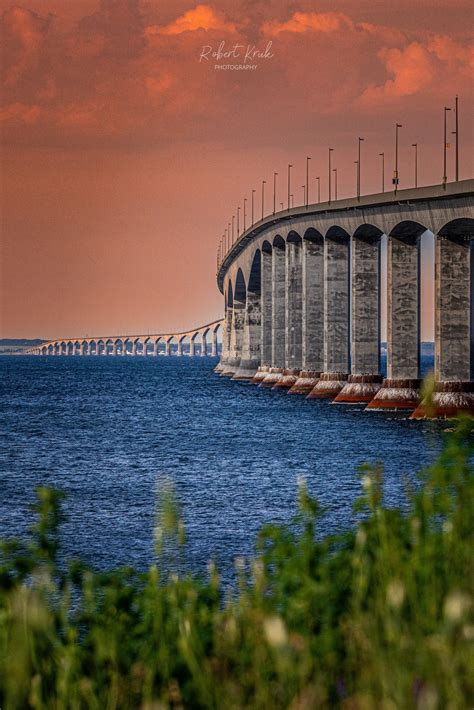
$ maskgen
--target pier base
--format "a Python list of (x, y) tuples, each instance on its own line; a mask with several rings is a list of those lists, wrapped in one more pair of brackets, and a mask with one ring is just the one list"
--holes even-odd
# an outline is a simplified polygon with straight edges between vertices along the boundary
[(283, 372), (283, 376), (276, 383), (271, 389), (276, 390), (282, 389), (283, 390), (287, 390), (291, 389), (298, 379), (301, 370), (293, 369), (285, 368)]
[(308, 395), (306, 399), (332, 399), (337, 396), (346, 384), (348, 377), (348, 373), (338, 372), (328, 372), (322, 373), (318, 382)]
[(247, 360), (241, 359), (238, 368), (232, 378), (233, 379), (239, 381), (251, 381), (255, 375), (258, 370), (259, 366), (258, 361), (254, 360)]
[(335, 398), (334, 403), (356, 404), (361, 403), (369, 403), (381, 388), (383, 379), (381, 375), (367, 374), (353, 374), (348, 376), (347, 382), (339, 393)]
[(254, 384), (259, 384), (264, 380), (267, 375), (269, 371), (269, 366), (259, 366), (258, 370), (257, 371), (251, 381)]
[(224, 367), (220, 374), (222, 376), (229, 377), (233, 377), (239, 368), (240, 362), (240, 358), (229, 358), (224, 366)]
[(444, 381), (435, 383), (434, 390), (431, 402), (422, 401), (411, 416), (412, 419), (447, 418), (453, 417), (460, 413), (466, 413), (474, 416), (474, 382), (466, 381)]
[(392, 410), (405, 410), (416, 409), (419, 403), (420, 395), (420, 388), (421, 380), (417, 379), (404, 379), (399, 378), (395, 379), (384, 379), (382, 386), (369, 404), (366, 409), (371, 410), (379, 409)]
[(265, 377), (260, 383), (259, 387), (265, 387), (272, 388), (283, 376), (284, 369), (280, 368), (270, 367), (268, 373)]
[(221, 359), (215, 367), (213, 371), (216, 373), (220, 373), (224, 370), (225, 364), (227, 359), (221, 358)]
[(310, 393), (317, 384), (319, 380), (321, 373), (316, 371), (302, 370), (298, 378), (293, 386), (288, 390), (288, 394), (298, 394), (305, 395)]

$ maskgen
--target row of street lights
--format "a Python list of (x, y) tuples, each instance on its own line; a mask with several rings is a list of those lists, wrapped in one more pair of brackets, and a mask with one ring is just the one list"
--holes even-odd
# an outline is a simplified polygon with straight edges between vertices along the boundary
[[(237, 222), (237, 239), (240, 235), (240, 215), (241, 207), (237, 206), (236, 215), (232, 215), (232, 222), (229, 222), (220, 241), (217, 256), (218, 268), (224, 256), (235, 242), (235, 218)], [(332, 167), (332, 155), (335, 149), (329, 146), (328, 151), (328, 204), (331, 204), (333, 195), (332, 189), (333, 179), (334, 174), (334, 199), (338, 200), (338, 167)], [(458, 95), (455, 99), (455, 130), (451, 132), (455, 137), (455, 180), (459, 181), (459, 118)], [(395, 123), (395, 167), (392, 180), (393, 190), (397, 193), (399, 182), (398, 155), (399, 151), (399, 129), (403, 128), (402, 124)], [(364, 137), (358, 137), (357, 158), (354, 162), (356, 166), (356, 197), (360, 202), (361, 194), (361, 145), (364, 141)], [(447, 149), (449, 145), (447, 141), (447, 114), (451, 111), (451, 107), (444, 107), (444, 142), (443, 187), (446, 188), (447, 178)], [(309, 204), (310, 181), (309, 174), (309, 164), (312, 156), (306, 156), (306, 184), (302, 185), (303, 195), (303, 205), (307, 208)], [(293, 165), (288, 163), (287, 170), (287, 210), (290, 211), (294, 205), (294, 195), (291, 190), (291, 172)], [(418, 188), (418, 143), (411, 143), (414, 150), (414, 187)], [(380, 152), (381, 164), (381, 190), (385, 193), (385, 152)], [(273, 172), (273, 214), (276, 214), (276, 201), (278, 172)], [(261, 220), (265, 215), (265, 188), (267, 181), (262, 179), (261, 190)], [(251, 227), (255, 221), (255, 199), (256, 189), (251, 190)], [(248, 198), (245, 196), (243, 203), (243, 233), (247, 228), (247, 206)], [(317, 203), (321, 203), (321, 187), (320, 176), (316, 176), (315, 180), (317, 184)], [(283, 202), (279, 202), (282, 212), (284, 208)]]

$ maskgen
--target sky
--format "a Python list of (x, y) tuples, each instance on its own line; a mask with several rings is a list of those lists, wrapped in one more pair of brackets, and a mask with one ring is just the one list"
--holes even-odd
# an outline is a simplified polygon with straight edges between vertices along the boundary
[[(0, 337), (72, 337), (98, 334), (179, 331), (222, 317), (224, 303), (216, 285), (216, 250), (221, 236), (237, 206), (266, 180), (270, 188), (274, 170), (279, 173), (277, 204), (286, 199), (286, 165), (292, 162), (295, 202), (302, 201), (307, 155), (311, 157), (310, 201), (316, 201), (316, 175), (320, 175), (323, 200), (327, 194), (327, 148), (334, 147), (333, 164), (338, 170), (338, 196), (354, 196), (358, 136), (363, 136), (361, 192), (368, 194), (380, 191), (380, 152), (386, 152), (386, 185), (393, 170), (395, 121), (400, 123), (400, 189), (414, 185), (413, 143), (418, 143), (418, 184), (440, 184), (443, 172), (443, 109), (459, 94), (461, 178), (472, 177), (473, 53), (472, 35), (474, 12), (471, 0), (320, 0), (221, 0), (201, 3), (185, 0), (0, 0), (1, 68), (1, 218), (2, 233)], [(424, 250), (422, 338), (432, 339), (432, 249), (427, 241)], [(216, 64), (241, 63), (248, 48), (268, 55), (251, 60), (254, 70), (230, 71), (215, 69)], [(229, 52), (237, 43), (240, 60), (212, 60), (208, 55), (221, 48)], [(454, 150), (448, 149), (448, 179), (454, 179)], [(448, 130), (455, 128), (450, 112)]]

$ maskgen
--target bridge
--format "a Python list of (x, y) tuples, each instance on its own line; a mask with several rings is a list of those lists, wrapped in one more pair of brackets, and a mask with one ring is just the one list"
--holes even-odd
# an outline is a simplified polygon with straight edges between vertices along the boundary
[[(128, 335), (124, 334), (74, 338), (64, 338), (49, 341), (26, 351), (26, 354), (45, 356), (46, 355), (62, 356), (81, 355), (134, 356), (138, 355), (147, 356), (156, 356), (160, 354), (181, 356), (185, 354), (195, 356), (199, 350), (200, 356), (217, 356), (218, 331), (223, 328), (224, 321), (220, 319), (191, 330), (174, 333)], [(210, 337), (210, 350), (207, 341)]]
[[(364, 405), (369, 409), (404, 409), (414, 411), (412, 417), (449, 416), (462, 409), (474, 413), (474, 246), (474, 179), (445, 184), (297, 207), (269, 215), (245, 230), (218, 263), (217, 282), (225, 302), (225, 311), (222, 356), (216, 370), (224, 376), (339, 403)], [(435, 237), (435, 384), (432, 401), (420, 401), (420, 238), (428, 229)], [(387, 236), (387, 377), (382, 379), (380, 363), (381, 239)]]

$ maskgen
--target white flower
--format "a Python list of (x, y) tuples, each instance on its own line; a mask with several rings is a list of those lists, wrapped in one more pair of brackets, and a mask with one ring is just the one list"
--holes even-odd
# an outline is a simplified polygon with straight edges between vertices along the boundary
[(270, 645), (278, 648), (287, 644), (287, 633), (285, 625), (281, 618), (277, 616), (266, 618), (263, 624), (264, 631), (267, 641)]
[(391, 606), (395, 608), (399, 608), (403, 603), (405, 596), (405, 589), (403, 584), (398, 580), (393, 580), (388, 584), (386, 593), (387, 603)]
[(468, 596), (458, 591), (449, 593), (444, 603), (444, 614), (445, 618), (452, 622), (458, 622), (470, 607), (470, 600)]

